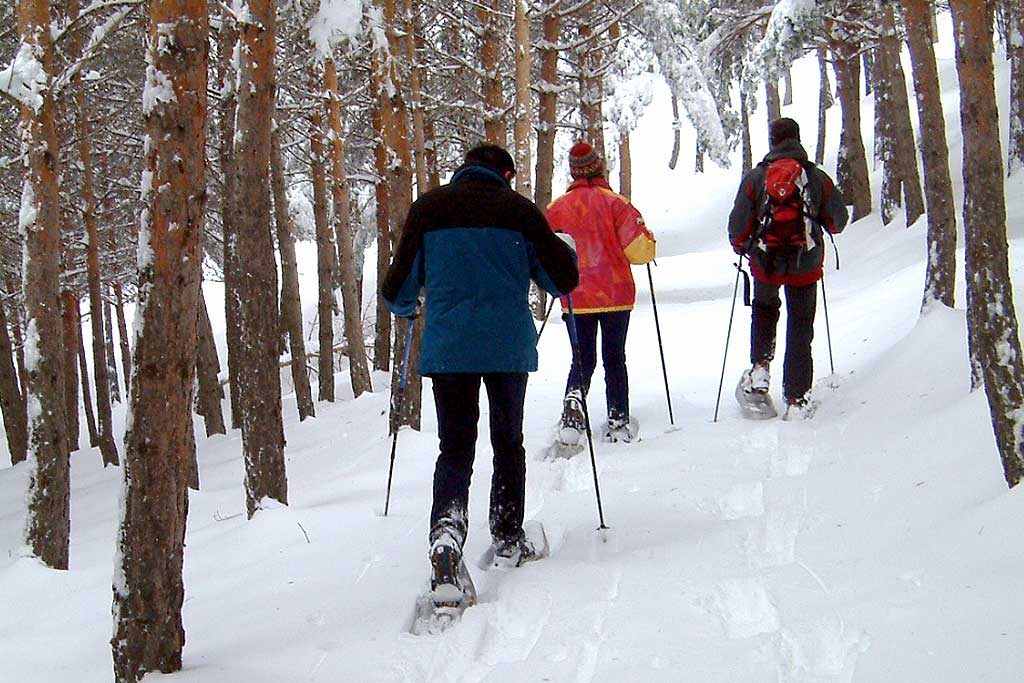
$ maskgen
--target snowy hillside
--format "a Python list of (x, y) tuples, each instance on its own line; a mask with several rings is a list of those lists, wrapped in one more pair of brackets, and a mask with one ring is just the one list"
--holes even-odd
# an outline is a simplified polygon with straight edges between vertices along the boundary
[[(390, 517), (382, 516), (390, 441), (387, 435), (388, 375), (373, 376), (375, 392), (352, 401), (339, 372), (339, 403), (317, 405), (317, 418), (298, 424), (293, 398), (285, 400), (290, 505), (245, 518), (240, 435), (198, 440), (202, 491), (191, 494), (187, 535), (184, 669), (168, 680), (185, 682), (380, 681), (670, 681), (794, 683), (1020, 681), (1024, 664), (1024, 490), (1006, 491), (983, 393), (969, 394), (964, 311), (937, 310), (918, 321), (925, 255), (924, 224), (881, 226), (877, 213), (849, 227), (840, 240), (842, 270), (825, 275), (836, 373), (830, 376), (824, 316), (820, 309), (815, 343), (816, 393), (823, 403), (813, 423), (752, 422), (741, 419), (731, 392), (747, 360), (749, 310), (737, 305), (719, 422), (711, 423), (735, 276), (724, 227), (738, 180), (737, 168), (691, 174), (693, 135), (684, 124), (683, 157), (675, 172), (666, 168), (671, 136), (668, 90), (660, 88), (634, 139), (634, 201), (658, 236), (661, 255), (653, 271), (676, 425), (669, 425), (646, 271), (635, 270), (640, 295), (627, 346), (633, 413), (640, 419), (642, 440), (634, 445), (595, 445), (608, 532), (600, 535), (590, 465), (585, 455), (552, 463), (540, 460), (559, 412), (570, 352), (563, 323), (553, 319), (540, 342), (540, 370), (530, 378), (526, 412), (528, 467), (527, 517), (544, 521), (553, 547), (550, 558), (510, 572), (473, 570), (481, 600), (454, 629), (438, 637), (405, 634), (414, 600), (427, 578), (426, 539), (436, 432), (429, 389), (424, 393), (424, 430), (401, 432)], [(110, 681), (111, 577), (121, 471), (101, 468), (96, 450), (73, 453), (71, 570), (57, 573), (22, 555), (20, 540), (28, 473), (24, 465), (0, 471), (0, 681)], [(486, 503), (490, 472), (487, 420), (483, 415), (471, 504), (467, 558), (476, 560), (489, 544)], [(954, 181), (961, 186), (959, 115), (948, 25), (939, 48)], [(803, 123), (803, 139), (814, 141), (818, 65), (808, 60), (795, 68), (796, 104), (783, 111)], [(1024, 246), (1024, 176), (1007, 188), (1013, 256)], [(304, 302), (311, 304), (316, 273), (311, 251), (301, 252)], [(600, 368), (590, 402), (592, 415), (605, 413)], [(834, 169), (839, 107), (830, 110), (830, 172)], [(1005, 98), (1007, 71), (999, 53), (997, 85)], [(755, 158), (766, 150), (765, 135), (755, 132)], [(1024, 259), (1016, 258), (1015, 279), (1024, 284)], [(764, 111), (755, 115), (755, 131), (763, 130)], [(780, 375), (772, 391), (781, 400)]]

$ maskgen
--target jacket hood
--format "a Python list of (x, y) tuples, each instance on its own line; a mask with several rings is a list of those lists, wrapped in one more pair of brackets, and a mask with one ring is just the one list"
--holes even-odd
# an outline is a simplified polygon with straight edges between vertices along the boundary
[(769, 162), (785, 158), (795, 159), (801, 161), (808, 161), (808, 154), (798, 140), (790, 138), (783, 141), (771, 148), (767, 155), (764, 158), (764, 162)]

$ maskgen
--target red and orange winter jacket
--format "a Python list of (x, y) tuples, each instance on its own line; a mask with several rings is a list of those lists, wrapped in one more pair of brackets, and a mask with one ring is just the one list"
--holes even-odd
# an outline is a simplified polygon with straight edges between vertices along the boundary
[[(656, 243), (653, 234), (647, 230), (640, 213), (627, 199), (613, 192), (604, 178), (582, 178), (573, 182), (565, 193), (549, 206), (545, 214), (552, 230), (565, 232), (572, 236), (576, 243), (580, 279), (578, 287), (572, 292), (574, 311), (579, 314), (631, 310), (635, 302), (635, 288), (630, 265), (647, 263), (656, 257)], [(567, 309), (566, 299), (562, 297), (562, 308)]]

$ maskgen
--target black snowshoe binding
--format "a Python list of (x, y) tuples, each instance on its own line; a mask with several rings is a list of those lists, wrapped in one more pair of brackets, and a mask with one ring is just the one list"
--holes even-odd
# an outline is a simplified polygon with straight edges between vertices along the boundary
[(613, 412), (610, 416), (607, 423), (602, 431), (602, 440), (608, 443), (631, 443), (638, 440), (639, 430), (638, 421), (632, 417)]
[(533, 521), (527, 523), (523, 534), (517, 538), (511, 539), (496, 539), (492, 545), (482, 556), (478, 565), (481, 569), (488, 570), (494, 568), (514, 568), (530, 562), (542, 559), (548, 555), (549, 549), (548, 542), (544, 528), (540, 522)]
[(442, 633), (456, 623), (467, 608), (476, 604), (477, 600), (476, 588), (463, 560), (461, 548), (450, 533), (442, 533), (432, 544), (430, 553), (431, 573), (429, 590), (417, 600), (410, 631), (415, 635)]
[(818, 405), (809, 392), (802, 397), (787, 399), (786, 409), (782, 419), (790, 422), (810, 420), (813, 417)]

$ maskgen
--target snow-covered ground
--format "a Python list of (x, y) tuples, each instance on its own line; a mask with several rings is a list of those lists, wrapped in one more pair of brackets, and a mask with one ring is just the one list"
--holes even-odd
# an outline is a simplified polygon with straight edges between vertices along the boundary
[[(474, 572), (481, 601), (443, 636), (413, 637), (404, 632), (427, 575), (426, 536), (436, 429), (429, 389), (424, 394), (424, 430), (401, 432), (390, 517), (381, 516), (390, 442), (386, 434), (387, 375), (374, 375), (375, 392), (354, 401), (339, 372), (339, 403), (317, 405), (318, 418), (298, 424), (293, 397), (285, 401), (290, 504), (245, 520), (239, 433), (199, 440), (202, 492), (191, 494), (187, 537), (184, 668), (173, 681), (665, 681), (764, 682), (1019, 681), (1024, 663), (1024, 491), (1005, 489), (983, 393), (969, 394), (964, 312), (937, 310), (918, 320), (925, 257), (924, 224), (882, 226), (875, 215), (850, 227), (840, 241), (843, 269), (826, 274), (836, 373), (830, 376), (824, 319), (819, 313), (815, 354), (821, 408), (813, 423), (743, 421), (730, 394), (747, 357), (749, 311), (738, 304), (719, 422), (711, 423), (735, 275), (723, 230), (738, 178), (736, 169), (691, 175), (693, 135), (685, 128), (679, 169), (665, 168), (671, 141), (667, 95), (661, 89), (634, 137), (635, 201), (658, 236), (662, 255), (654, 271), (676, 425), (669, 425), (646, 272), (636, 269), (640, 297), (628, 341), (632, 410), (642, 423), (642, 442), (595, 446), (608, 531), (600, 535), (589, 459), (540, 461), (558, 414), (569, 352), (564, 325), (553, 319), (540, 343), (540, 369), (531, 379), (525, 418), (529, 462), (527, 516), (545, 522), (553, 550), (549, 559), (509, 572)], [(99, 453), (85, 448), (73, 455), (71, 570), (53, 572), (24, 556), (20, 542), (27, 468), (0, 468), (0, 681), (109, 681), (111, 577), (120, 471), (100, 468)], [(486, 503), (490, 469), (485, 416), (471, 503), (470, 560), (488, 546)], [(955, 182), (962, 186), (956, 81), (948, 39), (940, 54)], [(804, 124), (804, 140), (814, 141), (817, 66), (809, 61), (796, 67), (797, 104), (785, 110)], [(1024, 225), (1024, 178), (1009, 184), (1011, 236), (1020, 236)], [(590, 404), (595, 417), (605, 412), (600, 368)], [(757, 114), (755, 156), (765, 150), (762, 113)], [(830, 111), (831, 169), (839, 111)], [(315, 280), (315, 263), (304, 257), (304, 282)], [(999, 84), (1005, 106), (1006, 68), (1001, 60)]]

